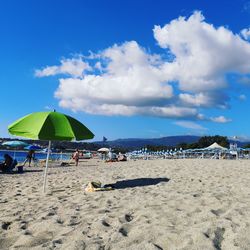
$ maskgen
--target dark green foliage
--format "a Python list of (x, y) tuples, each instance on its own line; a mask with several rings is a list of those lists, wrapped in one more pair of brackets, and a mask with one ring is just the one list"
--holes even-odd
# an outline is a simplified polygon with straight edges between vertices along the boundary
[(125, 148), (119, 147), (115, 147), (113, 150), (113, 152), (117, 153), (116, 154), (120, 153), (124, 154), (129, 151), (131, 150)]
[[(52, 141), (52, 148), (56, 149), (61, 152), (61, 151), (64, 152), (70, 150), (74, 150), (77, 148), (80, 150), (88, 150), (95, 151), (100, 148), (100, 146), (93, 143), (79, 142), (61, 141)], [(48, 141), (34, 140), (29, 140), (23, 139), (21, 140), (29, 144), (35, 144), (39, 145), (43, 148), (47, 148), (48, 146)], [(7, 147), (0, 144), (0, 149), (14, 149), (9, 147)], [(8, 141), (11, 139), (7, 138), (3, 138), (0, 140), (4, 141)], [(19, 149), (18, 147), (17, 149)]]
[(215, 142), (216, 142), (223, 147), (229, 147), (229, 142), (227, 138), (228, 137), (216, 135), (214, 136), (205, 136), (200, 138), (198, 142), (198, 147), (201, 148), (207, 147), (214, 143)]
[(188, 144), (186, 143), (182, 143), (178, 144), (177, 148), (187, 149), (204, 148), (209, 146), (215, 142), (216, 142), (220, 145), (224, 147), (229, 147), (229, 142), (227, 138), (228, 137), (216, 135), (214, 136), (207, 136), (201, 137), (198, 141), (198, 142)]
[(153, 152), (157, 151), (161, 151), (163, 150), (165, 151), (170, 149), (174, 149), (174, 147), (168, 146), (162, 146), (150, 145), (146, 145), (142, 148), (147, 148), (148, 151), (153, 151)]
[(244, 148), (250, 148), (250, 144), (247, 144), (242, 147)]
[[(52, 147), (58, 150), (63, 152), (71, 150), (75, 150), (77, 148), (80, 150), (86, 150), (95, 151), (102, 147), (112, 148), (116, 153), (120, 152), (123, 153), (127, 152), (131, 150), (139, 150), (143, 148), (147, 148), (149, 152), (150, 151), (160, 151), (164, 150), (164, 151), (177, 148), (178, 149), (182, 148), (183, 150), (187, 149), (202, 148), (210, 146), (212, 143), (216, 142), (220, 145), (224, 147), (229, 147), (229, 142), (227, 138), (228, 137), (216, 135), (212, 136), (197, 137), (197, 142), (194, 142), (194, 138), (191, 136), (189, 141), (193, 143), (188, 143), (184, 140), (189, 138), (184, 136), (183, 142), (177, 145), (173, 143), (173, 137), (169, 137), (172, 138), (172, 142), (166, 141), (164, 145), (160, 144), (161, 138), (156, 139), (159, 141), (154, 141), (154, 144), (150, 144), (146, 140), (134, 139), (134, 145), (130, 146), (126, 143), (116, 144), (112, 144), (112, 141), (103, 143), (103, 142), (96, 142), (91, 143), (81, 142), (56, 141), (52, 142)], [(31, 144), (37, 144), (44, 148), (48, 147), (48, 141), (30, 140), (21, 140)], [(6, 147), (1, 145), (1, 139), (0, 140), (0, 149), (6, 149)], [(11, 139), (3, 139), (2, 137), (2, 142), (10, 140)], [(249, 143), (243, 147), (250, 147)], [(141, 142), (138, 147), (138, 140)], [(179, 140), (181, 136), (177, 136)], [(122, 142), (126, 142), (125, 138)]]
[(187, 149), (189, 147), (187, 146), (191, 144), (186, 143), (181, 143), (177, 145), (177, 148)]

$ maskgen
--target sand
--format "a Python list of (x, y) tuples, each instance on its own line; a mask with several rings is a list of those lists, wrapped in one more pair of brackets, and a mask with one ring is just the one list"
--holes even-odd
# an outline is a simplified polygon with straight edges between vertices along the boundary
[[(42, 168), (30, 168), (37, 171), (13, 175), (0, 175), (0, 249), (137, 249), (165, 249), (195, 249), (199, 250), (222, 249), (250, 249), (250, 161), (244, 160), (207, 160), (203, 159), (195, 160), (188, 159), (184, 160), (143, 160), (115, 163), (107, 163), (97, 160), (88, 160), (81, 162), (79, 166), (62, 167), (54, 166), (49, 169), (47, 195), (42, 194)], [(116, 183), (116, 190), (109, 191), (86, 193), (82, 187), (86, 182), (98, 180), (105, 184)]]

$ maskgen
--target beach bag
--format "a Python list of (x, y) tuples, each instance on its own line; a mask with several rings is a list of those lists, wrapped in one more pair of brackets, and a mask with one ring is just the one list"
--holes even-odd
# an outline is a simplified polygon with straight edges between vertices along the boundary
[(85, 191), (88, 192), (104, 191), (108, 191), (114, 189), (110, 186), (111, 187), (102, 187), (102, 186), (101, 182), (97, 181), (98, 182), (89, 182), (85, 188)]
[(23, 173), (23, 166), (17, 166), (18, 172), (19, 173)]

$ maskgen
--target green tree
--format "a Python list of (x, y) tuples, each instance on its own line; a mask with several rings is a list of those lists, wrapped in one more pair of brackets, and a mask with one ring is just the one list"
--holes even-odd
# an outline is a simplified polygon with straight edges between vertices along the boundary
[(177, 146), (177, 148), (182, 148), (184, 150), (188, 148), (188, 144), (186, 143), (179, 143)]
[(205, 136), (200, 138), (198, 142), (198, 147), (201, 148), (207, 147), (214, 143), (215, 142), (216, 142), (220, 145), (224, 147), (228, 147), (229, 146), (229, 142), (227, 138), (228, 137), (216, 135), (214, 136)]

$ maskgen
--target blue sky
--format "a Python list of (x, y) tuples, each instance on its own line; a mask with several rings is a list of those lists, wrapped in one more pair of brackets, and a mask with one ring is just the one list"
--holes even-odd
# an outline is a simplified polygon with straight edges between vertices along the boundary
[(10, 1), (0, 2), (1, 60), (0, 74), (1, 110), (0, 137), (8, 137), (7, 126), (18, 118), (32, 112), (54, 109), (72, 116), (84, 123), (96, 135), (95, 140), (101, 140), (103, 135), (110, 139), (138, 137), (149, 138), (183, 134), (204, 135), (217, 134), (250, 138), (248, 108), (250, 104), (250, 2), (241, 0), (223, 1), (179, 1), (150, 0), (142, 1), (94, 1)]

